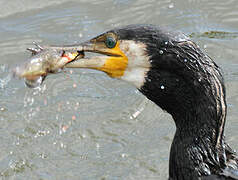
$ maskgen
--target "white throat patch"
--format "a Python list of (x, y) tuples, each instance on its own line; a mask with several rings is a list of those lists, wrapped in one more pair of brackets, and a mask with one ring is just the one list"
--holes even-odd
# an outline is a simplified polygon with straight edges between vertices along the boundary
[(151, 65), (149, 61), (149, 57), (147, 54), (146, 49), (146, 45), (140, 42), (135, 42), (131, 40), (124, 40), (120, 42), (120, 48), (127, 57), (128, 59), (128, 64), (126, 70), (124, 71), (124, 75), (119, 78), (126, 81), (127, 81), (131, 83), (137, 87), (139, 89), (143, 86), (146, 77)]

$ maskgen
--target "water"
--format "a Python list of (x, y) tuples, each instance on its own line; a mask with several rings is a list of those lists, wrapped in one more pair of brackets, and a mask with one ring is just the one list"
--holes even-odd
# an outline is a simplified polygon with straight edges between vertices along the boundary
[[(34, 89), (27, 88), (21, 80), (13, 79), (9, 74), (11, 67), (22, 62), (31, 55), (26, 51), (26, 47), (33, 47), (32, 41), (43, 44), (70, 44), (83, 41), (112, 28), (133, 23), (148, 23), (166, 26), (175, 30), (180, 30), (190, 35), (223, 68), (227, 89), (228, 113), (226, 128), (227, 140), (234, 149), (238, 149), (238, 128), (237, 124), (238, 114), (238, 41), (237, 33), (238, 29), (238, 2), (234, 0), (225, 1), (221, 0), (200, 1), (190, 0), (148, 0), (93, 0), (89, 1), (83, 0), (75, 1), (63, 0), (41, 1), (19, 0), (2, 0), (0, 4), (1, 8), (0, 17), (0, 132), (0, 179), (30, 179), (34, 180), (45, 179), (58, 180), (69, 179), (74, 180), (83, 179), (166, 179), (168, 175), (168, 165), (169, 151), (175, 128), (171, 116), (161, 110), (138, 92), (135, 88), (124, 82), (110, 78), (100, 72), (89, 70), (69, 70), (65, 72), (48, 76), (41, 87)], [(205, 33), (212, 31), (228, 32), (220, 35)]]

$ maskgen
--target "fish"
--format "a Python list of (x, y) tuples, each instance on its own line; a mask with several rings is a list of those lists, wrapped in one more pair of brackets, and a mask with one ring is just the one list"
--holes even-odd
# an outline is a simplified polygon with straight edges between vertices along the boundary
[(44, 47), (37, 44), (34, 44), (37, 46), (34, 48), (28, 48), (26, 49), (32, 53), (30, 58), (24, 63), (18, 66), (13, 69), (13, 75), (14, 77), (23, 78), (25, 81), (25, 83), (28, 87), (33, 88), (37, 87), (42, 84), (42, 83), (47, 75), (51, 73), (55, 73), (60, 72), (60, 70), (64, 68), (65, 65), (74, 60), (77, 58), (78, 59), (84, 57), (84, 53), (78, 51), (74, 52), (55, 48), (50, 48), (46, 46)]

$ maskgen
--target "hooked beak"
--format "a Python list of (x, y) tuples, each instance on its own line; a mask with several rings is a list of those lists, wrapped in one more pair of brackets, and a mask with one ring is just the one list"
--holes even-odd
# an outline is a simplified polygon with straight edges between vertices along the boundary
[(54, 47), (50, 47), (53, 48), (60, 49), (72, 52), (87, 52), (96, 53), (99, 55), (88, 57), (86, 57), (78, 59), (77, 58), (73, 61), (65, 65), (67, 66), (64, 67), (71, 68), (87, 68), (94, 69), (102, 71), (106, 73), (111, 77), (119, 77), (123, 76), (128, 63), (128, 61), (127, 57), (120, 48), (120, 43), (121, 42), (117, 41), (115, 47), (111, 48), (107, 47), (104, 42), (98, 41), (94, 39), (91, 40), (80, 44), (77, 44), (72, 46)]

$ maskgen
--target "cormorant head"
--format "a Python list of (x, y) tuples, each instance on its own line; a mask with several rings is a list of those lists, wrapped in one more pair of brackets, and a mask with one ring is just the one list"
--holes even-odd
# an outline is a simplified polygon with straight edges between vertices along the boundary
[(188, 39), (184, 34), (180, 33), (174, 33), (170, 32), (165, 29), (158, 28), (154, 26), (150, 25), (130, 25), (125, 27), (114, 29), (100, 35), (88, 41), (81, 44), (67, 47), (68, 49), (73, 48), (81, 51), (88, 52), (93, 52), (101, 55), (88, 58), (81, 59), (72, 63), (68, 64), (67, 68), (68, 67), (85, 68), (90, 68), (95, 69), (106, 72), (109, 76), (115, 78), (119, 78), (129, 82), (135, 85), (139, 89), (143, 86), (147, 73), (152, 66), (152, 62), (156, 59), (158, 64), (160, 57), (164, 54), (163, 48), (170, 45), (169, 43), (185, 41)]
[(119, 78), (129, 82), (136, 86), (139, 90), (144, 83), (146, 75), (151, 66), (150, 59), (150, 55), (148, 51), (148, 47), (147, 43), (154, 43), (150, 40), (153, 40), (152, 33), (153, 29), (152, 26), (133, 25), (122, 28), (115, 29), (102, 34), (94, 38), (87, 42), (74, 46), (77, 47), (82, 48), (82, 51), (87, 52), (93, 52), (101, 55), (82, 59), (72, 62), (65, 67), (88, 68), (96, 69), (107, 73), (111, 77), (115, 78)]
[(144, 94), (163, 109), (167, 111), (176, 119), (176, 116), (181, 116), (189, 112), (195, 114), (204, 113), (204, 109), (211, 108), (213, 112), (218, 112), (225, 111), (225, 104), (224, 97), (225, 95), (222, 76), (218, 67), (207, 55), (202, 52), (198, 46), (182, 33), (169, 31), (166, 29), (157, 27), (150, 25), (132, 25), (111, 30), (81, 44), (66, 48), (73, 48), (80, 51), (97, 53), (98, 55), (77, 60), (68, 64), (66, 67), (87, 68), (95, 69), (106, 72), (109, 76), (127, 81), (134, 85)]

